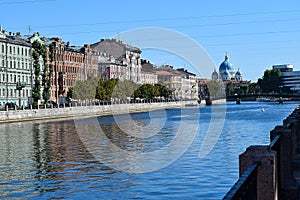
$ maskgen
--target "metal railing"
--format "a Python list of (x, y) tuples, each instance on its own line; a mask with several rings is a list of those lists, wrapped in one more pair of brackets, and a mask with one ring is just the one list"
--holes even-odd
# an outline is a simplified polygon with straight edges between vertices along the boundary
[(254, 162), (243, 174), (239, 179), (224, 197), (223, 200), (244, 200), (249, 199), (253, 200), (257, 199), (257, 171), (260, 164), (260, 162)]
[[(223, 200), (245, 200), (249, 199), (253, 200), (257, 199), (257, 171), (260, 164), (260, 162), (254, 162), (253, 164), (248, 167), (248, 168), (242, 175), (234, 185), (224, 197)], [(277, 152), (277, 167), (276, 165), (277, 170), (278, 188), (281, 188), (281, 171), (280, 167), (281, 161), (281, 134), (277, 134), (273, 139), (268, 146), (270, 150), (273, 150)], [(280, 189), (278, 192), (278, 196), (280, 196)]]

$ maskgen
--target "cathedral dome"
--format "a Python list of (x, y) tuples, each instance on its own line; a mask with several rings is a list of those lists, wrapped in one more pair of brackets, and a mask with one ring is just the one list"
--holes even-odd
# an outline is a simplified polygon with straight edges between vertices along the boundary
[(229, 62), (229, 58), (227, 54), (225, 56), (225, 60), (221, 63), (219, 68), (219, 72), (228, 70), (230, 71), (234, 70), (233, 65)]
[(240, 71), (240, 70), (239, 68), (235, 75), (235, 79), (238, 81), (241, 81), (242, 79), (242, 75)]
[(217, 80), (219, 78), (219, 74), (217, 72), (215, 68), (214, 71), (212, 74), (212, 80)]
[(230, 76), (230, 74), (226, 69), (226, 72), (225, 70), (223, 74), (226, 76)]

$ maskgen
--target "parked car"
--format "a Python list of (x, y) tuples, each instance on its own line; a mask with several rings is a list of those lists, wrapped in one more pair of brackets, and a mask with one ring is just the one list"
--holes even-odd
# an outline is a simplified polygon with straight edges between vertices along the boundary
[(18, 108), (18, 106), (13, 102), (7, 102), (5, 105), (5, 107), (12, 108), (16, 108), (14, 107)]
[(52, 104), (53, 108), (57, 108), (58, 106), (59, 105), (55, 102), (53, 101), (48, 101), (48, 103), (51, 107)]

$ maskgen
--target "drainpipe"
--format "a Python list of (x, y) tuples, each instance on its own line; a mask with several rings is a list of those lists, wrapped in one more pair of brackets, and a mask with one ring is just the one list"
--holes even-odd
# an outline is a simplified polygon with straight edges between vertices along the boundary
[(8, 102), (8, 94), (9, 96), (8, 87), (8, 42), (6, 42), (6, 102)]

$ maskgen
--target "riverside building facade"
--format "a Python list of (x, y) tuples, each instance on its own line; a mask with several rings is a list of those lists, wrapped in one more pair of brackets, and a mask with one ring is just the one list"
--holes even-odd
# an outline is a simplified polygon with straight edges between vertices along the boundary
[(279, 69), (281, 72), (282, 81), (283, 85), (281, 86), (287, 87), (292, 91), (298, 93), (300, 93), (300, 71), (293, 71), (294, 67), (292, 64), (279, 64), (277, 65), (273, 65), (272, 69)]
[[(19, 33), (14, 33), (10, 32), (8, 33), (2, 29), (0, 25), (0, 103), (2, 107), (8, 102), (12, 102), (19, 106), (24, 106), (28, 105), (28, 100), (31, 96), (31, 90), (34, 78), (32, 66), (32, 55), (31, 57), (32, 50), (31, 46), (32, 42), (36, 40), (40, 40), (38, 32), (30, 36), (23, 36)], [(43, 71), (43, 63), (41, 58), (40, 61), (41, 71)]]
[[(100, 42), (95, 43), (91, 44), (91, 48), (95, 51), (102, 53), (104, 53), (108, 56), (112, 56), (110, 65), (100, 63), (99, 67), (99, 71), (104, 72), (109, 75), (108, 79), (117, 77), (121, 80), (130, 80), (136, 83), (141, 83), (141, 51), (140, 49), (123, 43), (123, 42), (116, 39), (101, 39)], [(103, 76), (105, 74), (100, 74)]]
[(196, 82), (196, 75), (182, 68), (177, 69), (177, 70), (173, 68), (174, 67), (169, 65), (165, 65), (155, 69), (155, 73), (156, 73), (158, 78), (158, 82), (162, 82), (163, 83), (172, 91), (172, 97), (176, 99), (186, 100), (189, 99), (197, 99), (198, 97), (198, 88)]
[(58, 103), (64, 103), (63, 101), (67, 94), (69, 88), (75, 85), (77, 81), (85, 81), (89, 76), (98, 76), (98, 54), (92, 51), (89, 45), (84, 45), (83, 47), (71, 46), (67, 43), (63, 42), (61, 38), (51, 38), (45, 43), (49, 44), (53, 43), (55, 48), (54, 53), (54, 66), (53, 71), (51, 92), (51, 96), (50, 100), (56, 101)]

